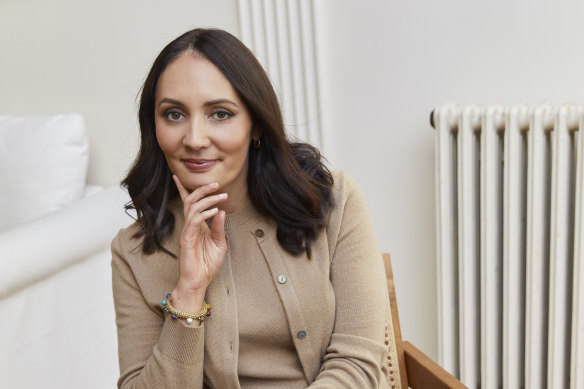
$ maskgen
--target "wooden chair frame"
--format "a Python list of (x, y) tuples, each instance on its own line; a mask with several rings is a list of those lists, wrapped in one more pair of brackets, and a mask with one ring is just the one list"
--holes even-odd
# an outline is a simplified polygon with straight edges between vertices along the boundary
[(468, 388), (425, 354), (408, 341), (402, 341), (397, 302), (390, 255), (386, 253), (382, 254), (385, 267), (392, 318), (401, 383), (402, 388), (425, 389), (459, 389)]

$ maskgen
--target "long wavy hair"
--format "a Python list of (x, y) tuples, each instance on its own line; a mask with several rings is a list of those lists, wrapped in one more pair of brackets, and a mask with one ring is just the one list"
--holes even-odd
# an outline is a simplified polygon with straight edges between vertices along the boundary
[(164, 238), (172, 233), (174, 226), (174, 216), (169, 208), (169, 201), (179, 194), (164, 156), (157, 142), (155, 131), (155, 100), (157, 84), (160, 76), (167, 66), (183, 52), (191, 50), (204, 56), (218, 68), (231, 84), (251, 114), (253, 133), (261, 134), (261, 144), (259, 148), (252, 147), (250, 142), (248, 176), (247, 180), (249, 196), (254, 206), (260, 213), (277, 221), (277, 239), (284, 249), (294, 254), (306, 253), (311, 257), (311, 243), (321, 228), (326, 226), (328, 212), (332, 204), (331, 188), (333, 183), (332, 175), (322, 162), (320, 152), (308, 143), (290, 142), (287, 138), (279, 103), (268, 76), (251, 51), (234, 36), (225, 31), (217, 29), (194, 29), (183, 34), (167, 45), (157, 57), (142, 87), (139, 109), (139, 121), (141, 136), (140, 151), (121, 185), (127, 188), (132, 201), (126, 205), (126, 210), (135, 209), (140, 227), (134, 238), (143, 238), (142, 251), (147, 255), (159, 250), (173, 256), (162, 244)]

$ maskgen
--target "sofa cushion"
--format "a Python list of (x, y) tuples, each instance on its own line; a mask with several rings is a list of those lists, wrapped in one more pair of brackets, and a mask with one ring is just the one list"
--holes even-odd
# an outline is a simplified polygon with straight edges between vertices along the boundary
[(109, 248), (111, 241), (121, 227), (125, 227), (134, 220), (124, 212), (124, 204), (131, 200), (126, 190), (118, 186), (113, 186), (31, 222), (20, 225), (0, 233), (0, 299), (17, 292), (63, 269), (81, 261), (104, 248)]
[(81, 198), (83, 194), (86, 178), (89, 155), (89, 142), (82, 116), (78, 114), (67, 114), (48, 117), (28, 117), (0, 116), (0, 231), (4, 230), (37, 218), (71, 203)]

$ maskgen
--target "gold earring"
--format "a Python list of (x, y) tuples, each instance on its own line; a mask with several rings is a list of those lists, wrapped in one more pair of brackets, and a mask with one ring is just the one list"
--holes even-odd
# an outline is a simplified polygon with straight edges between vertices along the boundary
[(259, 149), (261, 144), (261, 143), (260, 139), (252, 139), (252, 143), (254, 148)]

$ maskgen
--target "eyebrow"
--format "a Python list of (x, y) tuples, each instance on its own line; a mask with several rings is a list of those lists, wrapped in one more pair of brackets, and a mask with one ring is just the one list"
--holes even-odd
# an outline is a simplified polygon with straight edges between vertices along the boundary
[(212, 100), (205, 103), (204, 102), (204, 106), (211, 106), (221, 104), (227, 104), (232, 105), (236, 107), (238, 106), (236, 103), (228, 99), (215, 99), (217, 100)]
[(164, 98), (159, 102), (158, 106), (162, 105), (163, 103), (167, 103), (177, 105), (183, 107), (184, 107), (184, 104), (181, 102), (180, 101), (168, 98)]
[[(208, 106), (212, 106), (220, 104), (227, 104), (235, 106), (233, 107), (238, 107), (238, 105), (234, 102), (228, 99), (214, 99), (216, 100), (211, 100), (204, 103), (203, 106), (207, 107)], [(177, 100), (176, 100), (169, 98), (164, 98), (159, 102), (158, 106), (162, 105), (163, 103), (167, 103), (177, 105), (185, 108), (185, 104)]]

